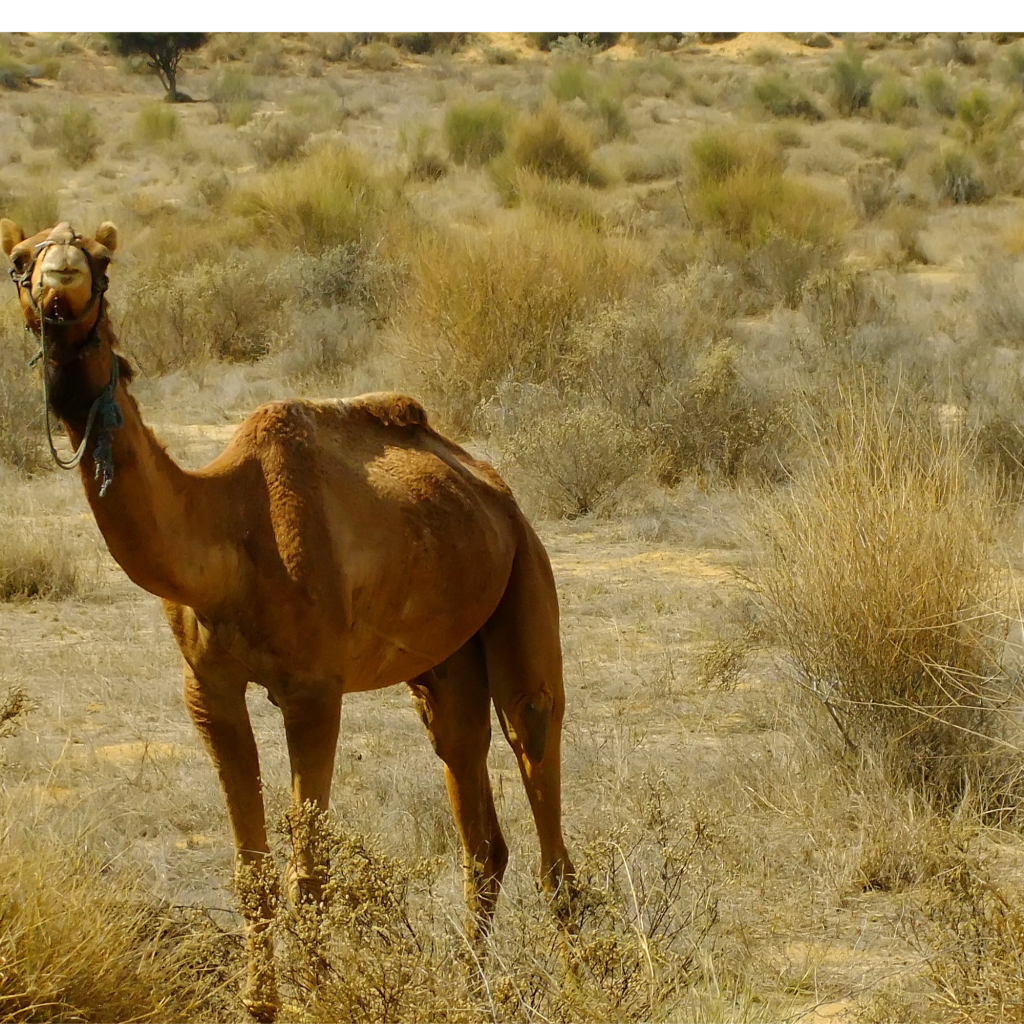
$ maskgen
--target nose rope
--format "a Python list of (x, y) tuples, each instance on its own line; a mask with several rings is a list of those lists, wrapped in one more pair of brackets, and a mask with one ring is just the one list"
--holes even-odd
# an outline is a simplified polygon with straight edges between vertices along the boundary
[(114, 476), (112, 445), (112, 431), (123, 426), (123, 414), (115, 398), (119, 377), (118, 357), (114, 353), (110, 380), (93, 401), (88, 412), (82, 441), (72, 456), (67, 460), (59, 454), (55, 446), (49, 412), (50, 408), (49, 386), (46, 371), (48, 360), (46, 324), (74, 326), (84, 322), (92, 313), (107, 287), (106, 274), (97, 277), (86, 254), (93, 277), (93, 296), (84, 314), (72, 321), (46, 316), (32, 292), (31, 277), (37, 260), (42, 251), (52, 245), (65, 244), (53, 239), (48, 239), (34, 247), (32, 260), (27, 270), (19, 275), (13, 267), (10, 274), (19, 289), (27, 290), (30, 301), (39, 318), (40, 351), (30, 362), (30, 366), (42, 359), (42, 382), (44, 402), (44, 421), (49, 449), (56, 465), (63, 470), (72, 470), (78, 467), (84, 457), (92, 429), (98, 417), (101, 421), (93, 455), (95, 467), (94, 478), (100, 480), (99, 496), (103, 498)]

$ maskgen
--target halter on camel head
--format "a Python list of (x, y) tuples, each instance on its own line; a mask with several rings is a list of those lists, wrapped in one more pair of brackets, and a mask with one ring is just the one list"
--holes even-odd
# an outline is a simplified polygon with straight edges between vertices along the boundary
[[(36, 244), (24, 239), (14, 244), (21, 231), (9, 222), (4, 222), (4, 247), (11, 257), (10, 275), (16, 286), (25, 316), (25, 327), (39, 338), (40, 350), (30, 363), (43, 360), (44, 418), (49, 449), (57, 465), (64, 470), (76, 469), (84, 457), (93, 426), (100, 420), (94, 451), (95, 477), (101, 480), (100, 497), (104, 496), (113, 478), (112, 431), (122, 426), (123, 418), (115, 397), (119, 378), (119, 358), (114, 354), (109, 381), (92, 402), (88, 411), (81, 443), (71, 458), (62, 458), (55, 448), (50, 421), (50, 373), (67, 367), (100, 341), (99, 328), (106, 315), (107, 266), (116, 246), (116, 229), (109, 223), (102, 225), (92, 243), (74, 231), (69, 222), (62, 222), (50, 231), (46, 238)], [(51, 352), (48, 335), (55, 332), (65, 340), (68, 331), (87, 322), (93, 316), (93, 322), (72, 352)], [(82, 298), (86, 273), (92, 286), (84, 311), (73, 309), (74, 298)]]

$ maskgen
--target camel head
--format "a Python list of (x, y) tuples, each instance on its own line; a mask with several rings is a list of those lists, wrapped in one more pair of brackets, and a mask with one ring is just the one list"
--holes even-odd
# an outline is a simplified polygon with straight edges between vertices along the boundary
[(26, 323), (38, 335), (45, 320), (45, 330), (53, 359), (59, 363), (74, 355), (95, 329), (103, 314), (103, 294), (107, 285), (106, 271), (117, 245), (117, 228), (110, 222), (101, 223), (93, 238), (81, 237), (66, 221), (26, 239), (21, 227), (4, 218), (0, 223), (0, 242), (11, 263), (10, 273), (18, 288), (19, 298)]

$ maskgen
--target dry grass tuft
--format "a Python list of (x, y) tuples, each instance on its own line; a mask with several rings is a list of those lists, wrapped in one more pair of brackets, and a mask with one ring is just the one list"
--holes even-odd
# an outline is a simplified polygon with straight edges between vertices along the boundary
[(1018, 695), (1003, 666), (1006, 599), (1005, 580), (991, 552), (1000, 513), (999, 492), (994, 479), (977, 471), (970, 439), (955, 431), (945, 433), (905, 417), (871, 397), (846, 395), (835, 415), (820, 426), (811, 442), (812, 459), (790, 495), (770, 507), (764, 524), (765, 552), (756, 579), (766, 612), (768, 632), (792, 662), (803, 688), (831, 715), (849, 749), (878, 760), (895, 783), (915, 787), (942, 806), (957, 802), (969, 789), (983, 794), (987, 808), (1003, 807), (1009, 764), (1000, 751)]
[(39, 599), (60, 600), (80, 594), (83, 590), (84, 580), (76, 554), (63, 533), (39, 524), (31, 528), (21, 525), (6, 524), (0, 533), (0, 601)]
[(522, 117), (516, 124), (509, 145), (509, 154), (513, 164), (545, 176), (561, 180), (575, 180), (586, 184), (599, 185), (604, 183), (604, 177), (592, 163), (594, 141), (588, 126), (561, 109), (552, 98), (543, 104), (534, 114)]
[(510, 129), (515, 119), (515, 111), (508, 103), (499, 100), (453, 102), (449, 104), (445, 112), (443, 131), (449, 154), (455, 163), (479, 166), (500, 155), (505, 149)]
[(526, 211), (520, 218), (486, 233), (462, 233), (429, 237), (411, 257), (410, 284), (401, 318), (414, 361), (451, 427), (462, 432), (470, 428), (474, 407), (493, 395), (498, 382), (510, 376), (521, 381), (547, 380), (556, 368), (572, 328), (598, 304), (624, 298), (642, 281), (645, 267), (643, 256), (628, 242), (604, 237), (573, 223)]
[(43, 831), (28, 832), (10, 828), (0, 834), (0, 872), (5, 882), (0, 898), (0, 940), (4, 953), (0, 984), (0, 1022), (201, 1020), (237, 1011), (229, 994), (238, 959), (238, 942), (201, 918), (155, 901), (138, 875), (90, 850), (87, 834), (74, 843), (53, 844)]
[(386, 221), (400, 201), (396, 186), (374, 170), (367, 160), (353, 150), (324, 146), (293, 166), (281, 167), (266, 175), (260, 185), (239, 197), (240, 212), (253, 218), (260, 230), (271, 236), (270, 241), (279, 245), (294, 245), (309, 251), (356, 242), (375, 243), (383, 233)]

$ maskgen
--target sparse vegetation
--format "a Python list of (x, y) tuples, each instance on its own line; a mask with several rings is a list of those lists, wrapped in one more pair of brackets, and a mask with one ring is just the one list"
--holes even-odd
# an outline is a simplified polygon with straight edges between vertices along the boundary
[[(878, 760), (896, 784), (918, 787), (925, 797), (951, 809), (971, 791), (993, 812), (1014, 803), (1012, 759), (1001, 760), (1001, 744), (1013, 717), (1004, 710), (1019, 699), (1003, 664), (1003, 643), (1008, 625), (1005, 584), (993, 549), (998, 523), (999, 497), (995, 479), (977, 471), (969, 437), (908, 418), (901, 410), (872, 398), (847, 395), (816, 436), (813, 461), (791, 495), (779, 501), (766, 528), (765, 561), (757, 579), (767, 613), (766, 628), (791, 658), (808, 698), (831, 714), (847, 749)], [(953, 535), (962, 539), (953, 547), (940, 538)]]
[[(322, 916), (279, 906), (277, 967), (288, 1020), (857, 1020), (1012, 1021), (1021, 1015), (1017, 866), (1021, 858), (1021, 496), (1024, 492), (1024, 220), (1019, 37), (882, 33), (772, 36), (539, 34), (466, 37), (441, 33), (218, 33), (180, 65), (202, 104), (159, 104), (142, 57), (119, 61), (101, 34), (0, 34), (0, 211), (31, 234), (65, 219), (87, 234), (108, 217), (120, 227), (107, 300), (146, 420), (177, 461), (196, 469), (220, 452), (240, 420), (265, 400), (398, 389), (422, 400), (432, 424), (496, 466), (546, 542), (559, 592), (568, 705), (563, 741), (564, 817), (582, 888), (578, 936), (562, 941), (534, 886), (531, 811), (505, 781), (518, 770), (505, 744), (494, 744), (495, 802), (512, 854), (485, 963), (472, 960), (463, 937), (458, 845), (437, 760), (397, 691), (347, 697), (330, 818), (319, 822), (332, 868)], [(243, 939), (231, 883), (231, 837), (216, 777), (180, 704), (180, 661), (151, 601), (111, 561), (73, 474), (49, 472), (35, 354), (10, 287), (0, 315), (0, 628), (0, 1020), (239, 1020)], [(278, 863), (301, 819), (283, 814), (291, 787), (278, 711), (254, 692), (250, 701)]]
[(504, 151), (510, 129), (515, 117), (514, 112), (507, 104), (499, 100), (486, 100), (477, 102), (466, 101), (449, 104), (446, 110), (443, 129), (448, 151), (453, 161), (458, 164), (483, 165)]
[(178, 118), (173, 109), (161, 104), (151, 104), (140, 111), (136, 121), (136, 134), (143, 142), (152, 143), (169, 141), (177, 135), (179, 128)]

